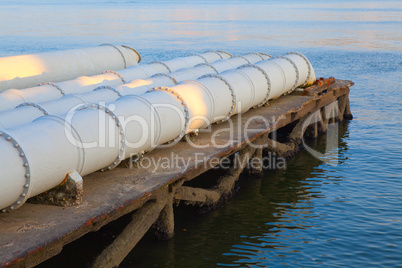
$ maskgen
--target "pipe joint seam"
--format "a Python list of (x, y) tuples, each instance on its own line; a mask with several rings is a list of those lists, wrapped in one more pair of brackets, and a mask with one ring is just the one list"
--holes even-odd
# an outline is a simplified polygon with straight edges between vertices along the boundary
[(199, 54), (193, 54), (189, 56), (197, 56), (201, 58), (203, 60), (204, 60), (205, 63), (209, 63), (208, 62), (206, 59), (206, 58)]
[(56, 83), (50, 82), (45, 82), (47, 83), (42, 83), (37, 86), (49, 85), (54, 87), (58, 90), (60, 91), (60, 92), (63, 96), (66, 95), (65, 91), (58, 85)]
[(229, 57), (233, 57), (234, 56), (230, 53), (226, 51), (221, 50), (217, 50), (217, 52), (222, 53), (229, 55)]
[(252, 63), (246, 58), (240, 55), (238, 55), (231, 58), (241, 58), (245, 60), (246, 60), (247, 63), (250, 64)]
[(161, 90), (159, 91), (165, 91), (171, 94), (177, 98), (180, 102), (184, 109), (185, 117), (185, 122), (184, 127), (179, 136), (172, 140), (167, 142), (168, 144), (173, 143), (175, 143), (179, 141), (183, 138), (186, 133), (190, 123), (190, 119), (189, 108), (186, 102), (185, 101), (177, 92), (172, 89), (168, 87), (156, 87), (147, 91), (149, 92)]
[(104, 44), (98, 45), (101, 46), (110, 46), (116, 49), (122, 57), (123, 58), (124, 68), (125, 70), (127, 67), (127, 63), (124, 55), (120, 49), (116, 46), (112, 44), (106, 43)]
[(155, 63), (163, 65), (168, 71), (168, 73), (172, 73), (172, 71), (170, 67), (165, 63), (161, 61), (154, 61), (150, 63), (149, 62), (149, 66), (151, 64), (157, 64)]
[(25, 183), (22, 189), (22, 192), (18, 198), (13, 204), (6, 208), (2, 209), (1, 213), (2, 212), (9, 212), (22, 206), (26, 201), (28, 199), (31, 185), (31, 179), (30, 166), (26, 154), (17, 141), (8, 134), (3, 131), (0, 131), (0, 138), (3, 138), (2, 137), (7, 141), (9, 141), (12, 146), (18, 151), (19, 155), (23, 162), (23, 168), (25, 168)]
[(288, 55), (292, 55), (292, 54), (300, 56), (306, 63), (308, 68), (308, 75), (305, 81), (301, 86), (302, 86), (302, 87), (306, 85), (309, 80), (310, 80), (312, 72), (312, 68), (311, 64), (307, 58), (307, 57), (302, 54), (298, 52), (288, 52), (290, 53), (286, 53), (285, 56)]
[(119, 144), (119, 153), (115, 160), (110, 165), (106, 167), (101, 169), (101, 171), (111, 170), (112, 169), (119, 165), (123, 159), (125, 152), (125, 137), (123, 128), (121, 123), (117, 116), (109, 109), (105, 106), (94, 103), (92, 104), (85, 104), (77, 108), (76, 111), (78, 111), (86, 109), (96, 109), (102, 111), (104, 111), (106, 115), (110, 116), (115, 122), (116, 126), (119, 130), (120, 141)]
[(111, 73), (115, 75), (119, 78), (121, 79), (124, 84), (127, 83), (125, 80), (122, 75), (115, 71), (111, 70), (107, 70), (107, 71), (102, 72), (102, 74)]
[(152, 78), (160, 76), (168, 77), (169, 78), (173, 81), (175, 85), (178, 83), (176, 79), (170, 75), (168, 74), (163, 73), (160, 73), (156, 74), (150, 77)]
[(291, 89), (284, 94), (285, 95), (290, 93), (295, 90), (298, 86), (299, 76), (299, 71), (297, 67), (297, 66), (294, 61), (284, 56), (274, 56), (276, 57), (271, 57), (271, 59), (274, 59), (278, 58), (286, 60), (290, 63), (291, 63), (295, 70), (296, 76), (295, 82)]
[(219, 75), (209, 74), (205, 75), (204, 75), (199, 78), (200, 79), (208, 77), (211, 77), (216, 78), (220, 80), (225, 83), (229, 90), (231, 91), (232, 101), (231, 109), (227, 115), (221, 120), (216, 122), (217, 123), (222, 123), (227, 121), (232, 115), (233, 114), (236, 107), (236, 97), (235, 92), (233, 88), (229, 82), (226, 79)]
[(133, 48), (129, 46), (125, 45), (120, 45), (123, 47), (131, 50), (137, 54), (138, 56), (138, 62), (136, 63), (140, 63), (142, 59), (142, 58), (139, 52)]
[(118, 97), (122, 97), (123, 96), (115, 87), (109, 86), (100, 86), (96, 88), (92, 91), (98, 91), (102, 89), (106, 89), (110, 90), (118, 95)]
[(39, 109), (46, 117), (49, 114), (47, 110), (42, 106), (39, 104), (31, 102), (26, 102), (24, 103), (23, 103), (15, 107), (15, 109), (23, 107), (29, 106)]
[(270, 95), (271, 89), (271, 83), (270, 79), (268, 75), (265, 71), (264, 69), (257, 65), (253, 64), (246, 64), (239, 67), (237, 68), (240, 69), (244, 67), (249, 67), (254, 68), (261, 72), (264, 76), (266, 78), (267, 84), (267, 92), (266, 96), (263, 101), (255, 106), (253, 107), (255, 108), (264, 106), (268, 101)]
[(218, 70), (212, 65), (208, 63), (201, 63), (196, 65), (193, 67), (206, 66), (210, 67), (217, 73), (215, 74), (219, 74)]
[(270, 58), (272, 58), (272, 55), (262, 52), (258, 52), (258, 54), (266, 56)]
[(206, 53), (211, 52), (217, 54), (221, 59), (225, 59), (223, 57), (219, 52), (219, 51), (212, 50), (208, 50), (203, 53)]
[(263, 61), (264, 59), (264, 57), (260, 54), (262, 53), (255, 52), (252, 52), (245, 54), (245, 56), (250, 55), (256, 55), (262, 59)]

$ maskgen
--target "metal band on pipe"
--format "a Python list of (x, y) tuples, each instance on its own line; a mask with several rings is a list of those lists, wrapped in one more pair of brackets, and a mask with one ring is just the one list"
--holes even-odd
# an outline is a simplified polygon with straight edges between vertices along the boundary
[(29, 198), (29, 193), (31, 185), (31, 179), (30, 166), (26, 154), (17, 141), (7, 133), (3, 131), (0, 131), (0, 138), (2, 137), (7, 141), (9, 141), (12, 146), (18, 151), (19, 155), (23, 162), (23, 168), (25, 168), (25, 183), (22, 189), (22, 192), (18, 198), (13, 204), (6, 208), (2, 209), (1, 213), (2, 212), (8, 212), (12, 210), (16, 209), (26, 202), (25, 201)]
[(273, 57), (271, 55), (263, 52), (259, 52), (258, 54), (264, 55), (270, 58)]
[(302, 54), (298, 52), (290, 52), (284, 55), (290, 55), (292, 54), (300, 56), (306, 63), (308, 67), (308, 74), (307, 78), (303, 84), (300, 86), (305, 86), (309, 80), (310, 80), (312, 71), (311, 69), (311, 67), (312, 69), (311, 64), (307, 58), (308, 57), (306, 57)]
[(165, 63), (160, 61), (156, 61), (149, 63), (150, 64), (148, 65), (153, 64), (157, 63), (163, 65), (166, 69), (167, 67), (168, 72), (171, 73), (172, 73), (172, 71), (169, 66)]
[(264, 56), (263, 58), (260, 53), (254, 52), (249, 53), (245, 54), (245, 56), (248, 55), (256, 55), (262, 59), (263, 60), (264, 60)]
[(39, 104), (30, 102), (25, 102), (27, 103), (23, 103), (15, 107), (15, 109), (22, 107), (30, 106), (38, 109), (42, 112), (45, 116), (49, 114), (44, 107)]
[[(230, 53), (226, 51), (221, 50), (217, 50), (217, 52), (224, 53), (230, 56), (231, 57), (232, 57), (234, 56)], [(222, 58), (223, 58), (223, 57), (222, 56)]]
[(222, 120), (215, 122), (218, 123), (222, 123), (226, 121), (231, 117), (234, 112), (236, 105), (236, 96), (233, 88), (230, 84), (226, 79), (219, 75), (209, 74), (205, 75), (204, 75), (199, 78), (200, 79), (208, 77), (211, 77), (216, 78), (224, 82), (231, 92), (232, 100), (231, 110), (229, 112)]
[(231, 58), (241, 58), (247, 61), (248, 64), (251, 64), (251, 62), (246, 58), (240, 55), (238, 55)]
[(157, 74), (156, 74), (152, 76), (151, 77), (151, 78), (161, 76), (167, 77), (171, 79), (174, 83), (176, 85), (178, 83), (176, 79), (170, 75), (168, 74), (163, 73), (159, 73)]
[(193, 54), (189, 56), (197, 56), (201, 58), (201, 59), (205, 61), (205, 63), (209, 63), (208, 62), (206, 59), (206, 58), (199, 54)]
[(102, 89), (107, 89), (112, 91), (118, 95), (118, 97), (122, 97), (123, 95), (115, 88), (111, 86), (100, 86), (96, 88), (92, 91), (98, 91)]
[[(153, 104), (145, 98), (139, 95), (127, 95), (123, 97), (126, 98), (130, 98), (139, 100), (147, 104), (150, 108), (151, 109), (155, 109), (153, 106)], [(139, 153), (135, 154), (138, 158), (136, 161), (141, 159), (145, 153), (147, 153), (153, 150), (157, 146), (161, 136), (161, 131), (159, 131), (159, 136), (158, 134), (156, 145), (154, 146), (152, 146), (144, 151), (143, 151)], [(160, 126), (161, 123), (161, 120), (159, 115), (156, 111), (157, 120)]]
[(110, 46), (114, 48), (119, 52), (123, 59), (124, 65), (124, 69), (128, 68), (127, 67), (127, 65), (125, 57), (121, 50), (116, 46), (112, 44), (107, 43), (99, 45), (100, 46)]
[(111, 73), (115, 75), (122, 80), (123, 83), (127, 83), (123, 77), (123, 76), (118, 73), (118, 72), (112, 70), (108, 70), (103, 72), (102, 73), (102, 74)]
[(176, 97), (180, 102), (184, 109), (185, 115), (185, 124), (183, 129), (179, 135), (179, 136), (174, 139), (171, 141), (167, 142), (168, 144), (170, 143), (174, 143), (179, 141), (183, 138), (186, 133), (189, 126), (190, 121), (189, 110), (188, 106), (185, 101), (177, 92), (172, 89), (168, 87), (155, 87), (155, 88), (148, 90), (148, 92), (159, 91), (164, 91), (169, 93)]
[[(215, 53), (222, 59), (224, 59), (222, 55), (217, 51), (212, 50), (208, 50), (203, 53), (205, 53), (210, 52)], [(230, 54), (229, 52), (228, 54)]]
[(120, 45), (123, 47), (129, 49), (133, 51), (137, 54), (139, 59), (137, 63), (141, 62), (142, 58), (139, 52), (133, 48), (125, 45)]
[(267, 92), (266, 96), (263, 101), (259, 104), (254, 107), (260, 107), (265, 105), (268, 101), (270, 95), (271, 89), (271, 83), (270, 79), (268, 75), (265, 71), (264, 69), (259, 66), (254, 64), (246, 64), (236, 68), (239, 69), (240, 69), (244, 67), (251, 67), (256, 69), (262, 73), (266, 79), (267, 83)]
[(219, 74), (218, 70), (212, 65), (208, 63), (201, 63), (196, 65), (193, 67), (206, 66), (210, 67), (217, 73), (215, 74)]
[(112, 111), (105, 106), (94, 103), (92, 104), (85, 104), (77, 108), (75, 111), (78, 111), (86, 109), (96, 109), (102, 111), (104, 111), (106, 115), (108, 115), (114, 120), (116, 125), (119, 129), (120, 140), (119, 145), (120, 146), (119, 150), (119, 154), (113, 163), (106, 167), (101, 169), (101, 171), (111, 170), (112, 169), (116, 167), (123, 159), (125, 152), (125, 138), (124, 131), (119, 119), (118, 118)]
[(54, 87), (59, 90), (62, 95), (66, 95), (65, 91), (59, 86), (56, 84), (52, 82), (45, 82), (47, 83), (42, 83), (37, 86), (49, 85)]
[(296, 89), (298, 85), (299, 75), (299, 71), (296, 64), (290, 59), (284, 56), (276, 56), (271, 58), (272, 59), (280, 58), (286, 60), (290, 63), (291, 63), (294, 68), (296, 73), (296, 77), (295, 82), (291, 89), (284, 94), (287, 94), (291, 93), (294, 89)]

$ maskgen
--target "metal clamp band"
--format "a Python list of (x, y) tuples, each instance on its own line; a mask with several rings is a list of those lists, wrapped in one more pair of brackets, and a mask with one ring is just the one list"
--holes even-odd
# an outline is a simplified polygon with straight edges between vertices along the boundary
[(263, 55), (262, 57), (260, 53), (254, 52), (249, 53), (245, 54), (245, 56), (248, 55), (256, 55), (262, 59), (263, 61), (264, 59)]
[(290, 55), (292, 54), (300, 56), (306, 63), (308, 67), (308, 74), (307, 78), (303, 84), (301, 85), (302, 87), (306, 85), (307, 83), (311, 78), (312, 68), (311, 64), (307, 58), (308, 57), (306, 57), (302, 54), (298, 52), (290, 52), (284, 55)]
[(171, 143), (175, 143), (179, 141), (183, 138), (186, 133), (189, 126), (190, 120), (189, 110), (188, 106), (185, 101), (177, 92), (172, 89), (168, 87), (155, 87), (155, 88), (148, 90), (148, 92), (159, 91), (165, 91), (175, 96), (180, 102), (184, 109), (185, 115), (185, 124), (183, 129), (181, 132), (178, 137), (177, 137), (171, 141), (167, 142), (168, 144)]
[(47, 83), (42, 83), (37, 86), (49, 85), (54, 87), (59, 90), (62, 95), (66, 95), (65, 91), (60, 87), (56, 84), (52, 82), (45, 82)]
[(262, 52), (260, 52), (257, 54), (268, 56), (266, 57), (272, 58), (272, 55)]
[[(230, 53), (226, 51), (221, 50), (217, 50), (217, 52), (222, 53), (224, 53), (230, 56), (231, 57), (232, 57), (234, 56)], [(223, 58), (223, 57), (222, 56), (222, 58)]]
[(219, 74), (218, 70), (212, 65), (208, 63), (201, 63), (196, 65), (193, 67), (206, 66), (210, 67), (217, 73), (215, 74)]
[(30, 102), (27, 102), (23, 103), (15, 107), (15, 109), (22, 107), (30, 106), (38, 109), (42, 112), (45, 116), (49, 114), (44, 107), (39, 104), (34, 103)]
[(114, 120), (116, 125), (119, 129), (120, 140), (119, 145), (119, 154), (113, 163), (106, 167), (101, 169), (101, 171), (111, 170), (112, 169), (119, 165), (120, 163), (123, 159), (125, 152), (125, 137), (123, 128), (121, 123), (117, 116), (109, 109), (105, 106), (98, 104), (94, 103), (92, 104), (85, 104), (77, 108), (76, 111), (78, 111), (86, 109), (95, 109), (102, 110)]
[(137, 63), (140, 63), (142, 59), (142, 58), (139, 52), (133, 48), (125, 45), (120, 45), (123, 47), (129, 49), (133, 51), (138, 55), (139, 59)]
[(298, 86), (299, 76), (299, 71), (296, 64), (290, 59), (284, 56), (276, 56), (271, 58), (272, 59), (280, 58), (286, 60), (290, 63), (291, 63), (294, 68), (296, 73), (296, 77), (295, 82), (291, 89), (285, 93), (285, 95), (290, 93), (295, 90)]
[(150, 64), (154, 64), (157, 63), (163, 65), (166, 69), (167, 67), (168, 72), (171, 73), (172, 73), (172, 71), (169, 66), (165, 63), (160, 61), (154, 61), (150, 63), (149, 62), (149, 66)]
[(210, 52), (215, 53), (222, 59), (224, 59), (222, 55), (217, 51), (212, 50), (208, 50), (203, 53), (206, 53)]
[(115, 88), (111, 86), (100, 86), (96, 88), (92, 91), (97, 91), (103, 89), (108, 89), (112, 91), (118, 95), (118, 97), (122, 97), (123, 95)]
[(236, 96), (233, 88), (230, 84), (226, 79), (219, 75), (211, 74), (206, 74), (208, 75), (204, 75), (199, 78), (200, 79), (208, 77), (211, 77), (216, 78), (224, 82), (231, 92), (232, 100), (231, 110), (229, 112), (222, 120), (215, 122), (218, 123), (222, 123), (228, 120), (232, 115), (233, 114), (236, 107)]
[(159, 74), (154, 74), (156, 75), (151, 76), (151, 78), (160, 76), (164, 76), (169, 78), (173, 81), (175, 85), (178, 83), (176, 79), (170, 75), (169, 74), (161, 73), (157, 73)]
[(268, 75), (265, 71), (265, 70), (260, 67), (260, 66), (253, 64), (247, 64), (241, 66), (237, 68), (240, 69), (244, 67), (249, 67), (254, 68), (261, 72), (264, 76), (266, 78), (267, 84), (267, 92), (266, 96), (263, 101), (259, 104), (254, 107), (261, 107), (265, 105), (267, 103), (270, 96), (271, 88), (271, 83), (270, 79)]
[(26, 155), (24, 151), (21, 147), (18, 142), (7, 133), (3, 131), (0, 131), (0, 137), (3, 137), (5, 140), (10, 142), (14, 148), (18, 151), (19, 155), (23, 162), (23, 166), (25, 169), (25, 183), (23, 187), (21, 195), (18, 198), (13, 204), (6, 208), (2, 209), (1, 213), (2, 212), (8, 212), (12, 210), (16, 209), (26, 202), (25, 201), (29, 198), (29, 193), (31, 185), (31, 179), (30, 166)]
[(209, 63), (208, 62), (206, 59), (206, 58), (199, 54), (193, 54), (189, 56), (197, 56), (204, 60), (205, 63)]
[(112, 44), (107, 43), (99, 45), (100, 46), (110, 46), (114, 48), (119, 52), (123, 59), (124, 65), (124, 69), (128, 68), (127, 67), (127, 63), (124, 55), (120, 49), (116, 46)]
[(247, 61), (248, 64), (251, 64), (251, 62), (246, 58), (240, 55), (238, 55), (231, 58), (241, 58)]
[(122, 80), (123, 83), (127, 83), (123, 77), (123, 76), (118, 73), (118, 72), (112, 70), (108, 70), (103, 72), (102, 73), (102, 74), (111, 73), (115, 75)]

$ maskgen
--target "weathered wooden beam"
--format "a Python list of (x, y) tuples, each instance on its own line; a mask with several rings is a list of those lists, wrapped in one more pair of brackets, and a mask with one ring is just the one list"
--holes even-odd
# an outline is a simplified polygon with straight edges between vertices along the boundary
[(218, 181), (217, 185), (209, 189), (196, 188), (184, 186), (177, 190), (175, 197), (176, 200), (184, 200), (188, 204), (201, 206), (208, 205), (214, 205), (218, 203), (222, 198), (230, 194), (234, 187), (235, 183), (238, 179), (243, 170), (247, 167), (251, 158), (257, 149), (249, 145), (235, 155), (234, 159), (234, 163), (232, 167), (228, 170), (227, 175), (221, 177)]
[(124, 259), (140, 240), (159, 217), (160, 213), (166, 205), (166, 199), (159, 199), (148, 202), (134, 213), (132, 217), (132, 222), (128, 224), (121, 234), (98, 256), (92, 264), (91, 267), (100, 267), (104, 268), (111, 267), (117, 267)]
[(195, 188), (187, 186), (183, 186), (176, 192), (175, 196), (174, 196), (176, 200), (182, 200), (186, 202), (186, 204), (193, 205), (210, 205), (214, 204), (218, 202), (221, 196), (221, 194), (217, 191), (200, 188)]
[(256, 147), (254, 154), (250, 160), (249, 169), (248, 168), (249, 175), (257, 177), (263, 175), (263, 148), (261, 147), (257, 148)]
[(169, 198), (166, 205), (161, 212), (158, 219), (157, 220), (154, 225), (156, 238), (159, 240), (166, 240), (171, 239), (174, 235), (174, 215), (173, 202), (173, 198)]
[(246, 167), (255, 150), (256, 149), (251, 146), (247, 146), (235, 156), (234, 160), (234, 164), (232, 168), (228, 171), (227, 175), (223, 176), (219, 179), (218, 183), (213, 189), (217, 191), (222, 195), (227, 195), (233, 190), (235, 182), (237, 181), (239, 177), (242, 172)]

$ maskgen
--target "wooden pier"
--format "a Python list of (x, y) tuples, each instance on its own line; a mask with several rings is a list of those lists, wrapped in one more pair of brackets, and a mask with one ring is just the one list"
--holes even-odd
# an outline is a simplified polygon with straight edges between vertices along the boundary
[[(93, 262), (92, 267), (117, 267), (153, 224), (159, 239), (170, 239), (174, 234), (174, 203), (180, 201), (199, 206), (213, 206), (231, 193), (236, 182), (242, 172), (248, 167), (251, 173), (259, 175), (262, 171), (261, 159), (264, 151), (272, 151), (279, 155), (289, 156), (299, 148), (304, 135), (315, 137), (327, 130), (327, 125), (332, 122), (352, 119), (349, 103), (349, 88), (354, 82), (329, 78), (317, 80), (315, 85), (302, 91), (297, 91), (269, 102), (269, 106), (253, 109), (242, 115), (233, 116), (230, 122), (213, 125), (209, 131), (201, 131), (196, 137), (187, 137), (187, 141), (181, 142), (169, 148), (158, 148), (145, 155), (148, 164), (133, 168), (128, 168), (132, 163), (125, 162), (111, 171), (94, 173), (84, 177), (82, 203), (75, 206), (63, 207), (28, 203), (12, 213), (0, 213), (0, 267), (32, 267), (60, 253), (64, 245), (71, 243), (89, 232), (97, 231), (103, 226), (133, 211), (132, 221), (114, 241)], [(231, 166), (224, 176), (216, 179), (216, 185), (208, 189), (186, 186), (185, 182), (193, 179), (220, 164), (223, 159), (228, 159)], [(172, 153), (187, 161), (187, 169), (180, 165), (168, 167), (151, 165), (152, 160), (172, 159)], [(277, 141), (271, 134), (278, 130), (287, 134)], [(305, 124), (314, 117), (317, 122)], [(221, 145), (215, 147), (213, 143)], [(254, 165), (247, 165), (252, 161)], [(194, 145), (200, 148), (194, 149)]]

